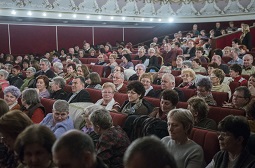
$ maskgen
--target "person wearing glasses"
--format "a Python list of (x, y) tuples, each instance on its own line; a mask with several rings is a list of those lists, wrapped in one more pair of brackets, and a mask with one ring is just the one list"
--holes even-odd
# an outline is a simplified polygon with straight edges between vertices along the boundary
[(52, 113), (48, 113), (44, 119), (42, 120), (40, 124), (49, 127), (51, 130), (55, 135), (58, 138), (63, 134), (69, 130), (74, 129), (74, 127), (73, 120), (68, 116), (69, 112), (69, 105), (67, 101), (63, 100), (58, 100), (54, 102), (53, 107)]
[(129, 81), (136, 80), (138, 80), (141, 76), (141, 75), (145, 73), (146, 69), (145, 65), (143, 64), (137, 64), (135, 67), (135, 69), (136, 73), (129, 77)]
[(110, 82), (107, 82), (103, 84), (102, 89), (102, 99), (100, 99), (94, 104), (99, 105), (104, 106), (106, 110), (115, 112), (119, 112), (120, 110), (120, 105), (116, 100), (115, 102), (114, 95), (115, 91), (116, 93), (116, 88), (114, 84)]
[(240, 116), (236, 116), (230, 115), (226, 117), (218, 124), (218, 138), (221, 151), (215, 154), (215, 155), (212, 160), (207, 166), (206, 168), (223, 167), (249, 168), (255, 166), (255, 156), (249, 153), (249, 152), (246, 148), (247, 143), (250, 136), (250, 130), (249, 125), (247, 121), (244, 117)]
[(152, 74), (148, 73), (145, 73), (141, 75), (139, 79), (139, 80), (143, 85), (145, 89), (145, 95), (143, 96), (154, 97), (155, 95), (155, 90), (154, 90), (152, 85), (151, 85), (153, 81), (153, 77)]

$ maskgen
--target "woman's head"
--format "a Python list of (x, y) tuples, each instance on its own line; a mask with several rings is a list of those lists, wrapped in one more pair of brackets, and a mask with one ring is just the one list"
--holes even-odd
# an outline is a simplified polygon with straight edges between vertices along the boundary
[(251, 74), (249, 79), (248, 82), (248, 87), (252, 87), (251, 86), (255, 87), (255, 73), (253, 74)]
[(54, 102), (52, 112), (53, 110), (53, 119), (55, 123), (61, 122), (67, 119), (68, 118), (69, 110), (69, 105), (67, 101), (63, 100), (58, 100)]
[(21, 99), (22, 105), (26, 106), (27, 105), (29, 106), (38, 104), (39, 102), (40, 104), (40, 99), (38, 94), (36, 90), (37, 89), (31, 88), (27, 88), (29, 89), (25, 89), (22, 93)]
[(124, 68), (121, 66), (115, 66), (114, 69), (114, 73), (117, 72), (124, 73)]
[(17, 100), (20, 96), (21, 94), (20, 90), (16, 87), (11, 85), (11, 86), (6, 87), (4, 90), (4, 99), (8, 105), (9, 106), (10, 106), (17, 102)]
[(131, 58), (130, 54), (124, 54), (122, 58), (122, 61), (126, 63), (129, 62), (131, 62)]
[(138, 77), (139, 77), (143, 74), (145, 73), (146, 69), (145, 65), (143, 64), (138, 64), (135, 66), (135, 70)]
[(163, 112), (167, 113), (171, 110), (175, 108), (176, 108), (177, 102), (178, 104), (179, 98), (178, 93), (174, 90), (169, 90), (168, 89), (164, 90), (161, 94), (160, 99), (160, 107)]
[(36, 69), (33, 67), (29, 67), (28, 69), (27, 67), (26, 73), (26, 77), (29, 78), (33, 77), (36, 72)]
[(48, 88), (49, 86), (49, 78), (45, 75), (39, 75), (36, 79), (36, 88), (40, 90), (38, 91), (43, 91), (43, 90)]
[(0, 117), (9, 111), (9, 107), (5, 100), (0, 98)]
[(195, 74), (194, 70), (193, 70), (190, 68), (185, 68), (187, 69), (183, 69), (181, 72), (181, 78), (182, 78), (184, 83), (187, 83), (193, 81), (195, 78), (196, 77)]
[(145, 89), (143, 85), (140, 81), (134, 81), (130, 82), (127, 86), (127, 91), (128, 97), (130, 102), (136, 102), (138, 100), (143, 98), (145, 93)]
[(92, 128), (92, 124), (89, 119), (89, 115), (95, 111), (100, 110), (98, 109), (103, 109), (104, 107), (100, 105), (92, 104), (94, 105), (91, 105), (85, 108), (83, 113), (83, 117), (85, 121), (85, 124), (87, 128)]
[(111, 63), (115, 62), (117, 58), (117, 54), (110, 54), (109, 59), (110, 63)]
[(155, 51), (156, 52), (154, 48), (149, 48), (148, 50), (148, 54), (150, 57), (155, 55)]
[(87, 77), (86, 83), (88, 83), (90, 85), (94, 85), (101, 84), (101, 79), (98, 73), (97, 72), (94, 72), (90, 73)]
[(0, 80), (6, 80), (8, 78), (9, 74), (10, 73), (3, 69), (0, 69)]
[(77, 71), (77, 75), (80, 76), (86, 77), (89, 73), (89, 69), (86, 65), (82, 64), (78, 64), (76, 69)]
[(194, 68), (198, 68), (201, 64), (202, 66), (202, 63), (200, 59), (198, 58), (194, 58), (192, 62), (192, 67)]
[(67, 66), (67, 73), (69, 74), (75, 72), (76, 68), (76, 65), (73, 63), (69, 63)]
[(143, 85), (145, 89), (145, 90), (149, 89), (151, 85), (153, 82), (153, 78), (152, 74), (146, 73), (145, 73), (141, 75), (139, 79), (139, 80)]
[(32, 120), (28, 117), (25, 113), (18, 110), (12, 110), (14, 111), (10, 111), (2, 116), (0, 119), (0, 131), (2, 134), (4, 138), (3, 139), (4, 143), (8, 146), (6, 147), (10, 148), (12, 151), (14, 147), (14, 143), (18, 135), (28, 126), (33, 124)]
[(250, 32), (250, 29), (248, 24), (242, 24), (242, 32), (244, 33), (246, 33)]
[(198, 81), (196, 85), (197, 87), (197, 95), (200, 97), (207, 97), (211, 92), (212, 87), (212, 83), (209, 78), (204, 78), (206, 77), (202, 78)]
[(94, 130), (97, 134), (101, 134), (103, 130), (105, 130), (112, 127), (113, 123), (112, 118), (109, 112), (105, 109), (100, 109), (95, 111), (89, 115), (89, 119), (91, 122), (93, 126)]
[(188, 100), (188, 110), (190, 110), (193, 115), (195, 119), (195, 120), (199, 121), (206, 118), (209, 110), (209, 108), (207, 104), (203, 98), (197, 97), (193, 97)]
[(211, 63), (209, 63), (208, 66), (208, 75), (210, 76), (213, 70), (220, 67), (219, 66), (217, 63), (213, 62)]
[(223, 70), (216, 68), (218, 69), (214, 69), (211, 74), (210, 77), (210, 78), (214, 87), (215, 86), (222, 84), (223, 81), (225, 77), (225, 74)]
[(21, 162), (29, 167), (32, 167), (39, 166), (43, 168), (48, 168), (52, 161), (52, 153), (51, 149), (56, 139), (55, 135), (53, 133), (48, 127), (41, 125), (32, 125), (28, 127), (21, 133), (20, 133), (16, 140), (14, 148), (17, 154), (20, 161)]
[(114, 96), (114, 94), (116, 90), (116, 88), (114, 84), (110, 82), (107, 82), (103, 84), (102, 89), (102, 97), (105, 102), (107, 102), (111, 101)]

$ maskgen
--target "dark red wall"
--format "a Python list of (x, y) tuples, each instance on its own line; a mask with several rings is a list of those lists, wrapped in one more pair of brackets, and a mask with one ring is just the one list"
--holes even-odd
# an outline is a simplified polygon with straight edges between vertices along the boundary
[(3, 53), (9, 53), (9, 46), (8, 31), (8, 25), (0, 24), (0, 52)]

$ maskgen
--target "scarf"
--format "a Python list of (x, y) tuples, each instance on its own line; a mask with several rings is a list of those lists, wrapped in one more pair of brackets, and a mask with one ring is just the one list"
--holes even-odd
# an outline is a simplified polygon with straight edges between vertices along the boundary
[(135, 103), (128, 102), (124, 107), (122, 111), (122, 113), (125, 113), (129, 115), (134, 114), (138, 108), (140, 108), (142, 104), (142, 99), (140, 99), (137, 103), (133, 104)]
[[(106, 107), (105, 105), (105, 109), (108, 110), (112, 110), (113, 107), (115, 103), (115, 99), (113, 97), (112, 99), (107, 105)], [(102, 105), (103, 101), (103, 99), (100, 99), (94, 104), (98, 105)]]

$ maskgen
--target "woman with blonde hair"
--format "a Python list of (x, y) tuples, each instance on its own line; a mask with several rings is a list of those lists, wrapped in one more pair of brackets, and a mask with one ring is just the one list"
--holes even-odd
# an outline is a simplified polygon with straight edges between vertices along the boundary
[(246, 46), (249, 50), (250, 52), (252, 48), (252, 40), (251, 42), (252, 38), (251, 33), (250, 34), (250, 29), (248, 24), (242, 24), (242, 33), (240, 37), (241, 43), (242, 44)]
[(196, 75), (193, 69), (189, 68), (186, 68), (182, 70), (181, 73), (181, 77), (183, 80), (183, 82), (178, 86), (182, 88), (194, 89), (196, 88), (195, 83)]

